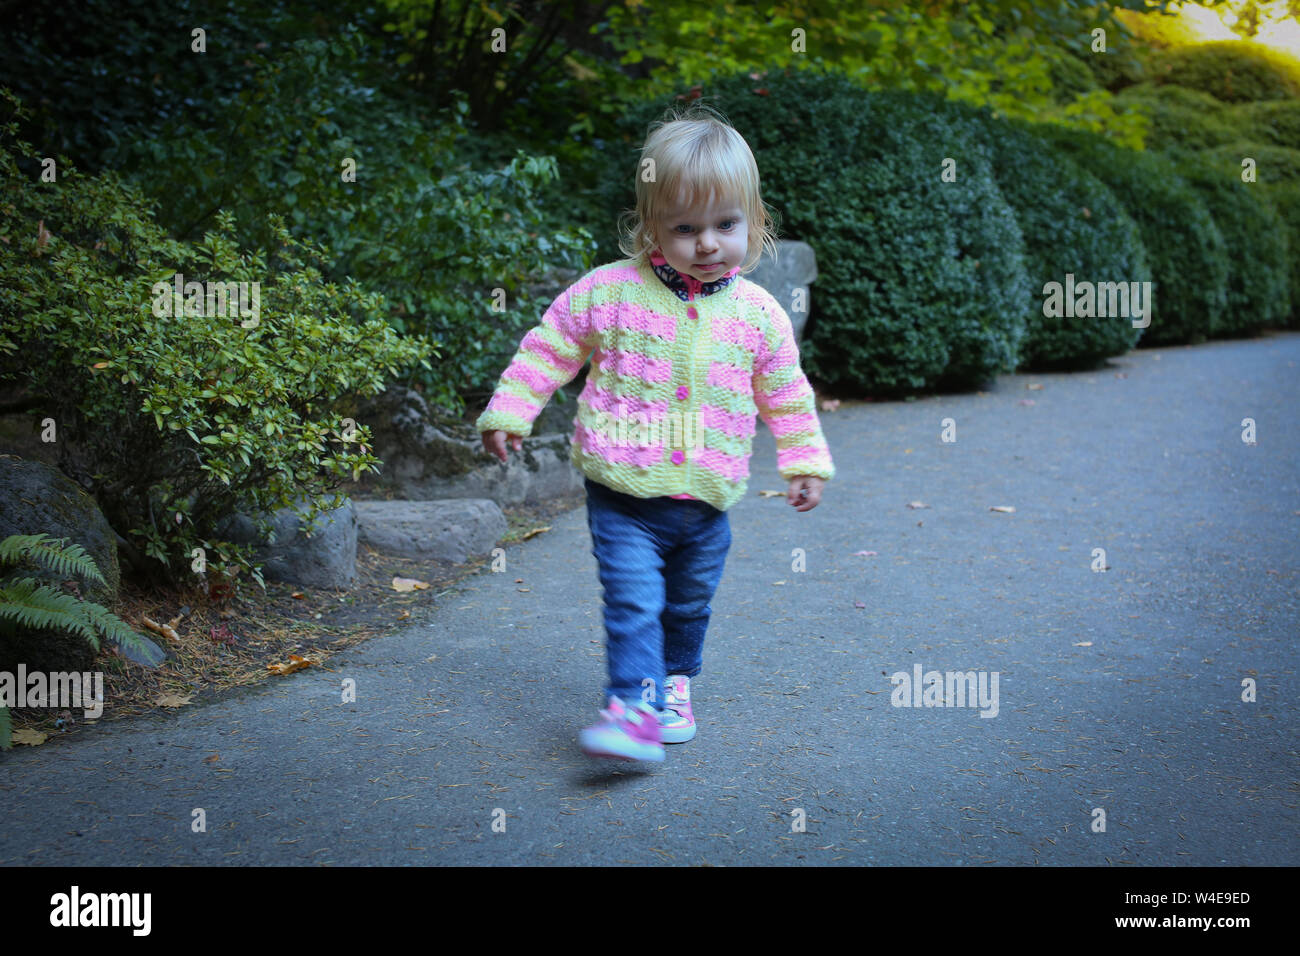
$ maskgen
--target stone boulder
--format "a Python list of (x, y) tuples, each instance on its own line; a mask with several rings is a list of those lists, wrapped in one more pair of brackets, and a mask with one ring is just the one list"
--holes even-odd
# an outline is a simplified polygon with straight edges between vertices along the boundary
[(355, 503), (360, 542), (385, 552), (416, 558), (430, 558), (462, 564), (470, 557), (489, 554), (508, 530), (504, 514), (494, 501), (483, 499), (454, 499), (430, 501), (359, 501)]
[[(775, 262), (765, 251), (757, 266), (746, 277), (768, 291), (786, 311), (791, 320), (796, 339), (800, 338), (808, 317), (810, 306), (810, 286), (817, 276), (816, 255), (807, 243), (794, 241), (777, 241), (778, 253)], [(800, 311), (795, 309), (796, 294), (801, 294), (804, 310)]]
[(505, 465), (483, 449), (481, 437), (472, 424), (434, 415), (419, 392), (396, 385), (360, 406), (356, 420), (370, 428), (374, 453), (382, 462), (380, 475), (365, 475), (349, 492), (359, 497), (392, 497), (415, 501), (469, 498), (490, 499), (504, 506), (582, 492), (582, 475), (572, 466), (569, 456), (577, 401), (560, 389), (539, 415), (532, 435), (524, 438), (522, 453), (509, 448)]
[[(254, 546), (257, 560), (263, 564), (263, 574), (266, 579), (307, 587), (349, 589), (356, 585), (357, 511), (350, 498), (337, 508), (319, 514), (305, 534), (301, 528), (302, 520), (292, 507), (279, 509), (271, 516), (272, 528), (268, 536), (260, 536), (252, 516), (236, 513), (220, 524), (218, 533), (224, 538), (238, 544)], [(305, 514), (308, 508), (305, 499), (299, 498), (294, 505)]]
[[(116, 600), (120, 583), (120, 575), (115, 534), (92, 497), (68, 477), (45, 463), (0, 455), (0, 540), (13, 535), (45, 534), (83, 546), (107, 582), (102, 584), (71, 574), (65, 575), (35, 566), (9, 567), (2, 574), (36, 578), (56, 590), (80, 594), (83, 599), (108, 608)], [(46, 629), (22, 629), (0, 641), (0, 670), (15, 671), (17, 663), (25, 663), (29, 671), (84, 671), (91, 670), (96, 652), (83, 635)], [(62, 587), (63, 581), (76, 581), (76, 589)]]

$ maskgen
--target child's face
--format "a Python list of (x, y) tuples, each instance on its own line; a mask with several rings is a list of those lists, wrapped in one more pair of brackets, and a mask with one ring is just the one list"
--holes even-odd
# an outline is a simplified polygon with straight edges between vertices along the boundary
[(702, 282), (714, 281), (742, 264), (748, 248), (748, 224), (739, 205), (715, 198), (710, 205), (686, 206), (684, 195), (679, 195), (659, 223), (656, 232), (662, 254), (669, 264), (680, 273), (691, 276)]

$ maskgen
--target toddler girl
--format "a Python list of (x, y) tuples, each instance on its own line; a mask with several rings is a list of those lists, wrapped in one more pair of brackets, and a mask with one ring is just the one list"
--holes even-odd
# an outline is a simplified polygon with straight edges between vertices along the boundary
[(834, 469), (798, 355), (790, 319), (776, 299), (742, 275), (754, 268), (765, 245), (775, 253), (772, 221), (761, 199), (757, 166), (744, 138), (712, 111), (699, 106), (652, 124), (638, 164), (635, 212), (625, 212), (619, 248), (628, 258), (597, 267), (566, 289), (523, 340), (476, 426), (486, 449), (505, 463), (507, 438), (516, 450), (554, 391), (574, 378), (590, 355), (592, 366), (579, 400), (570, 460), (584, 474), (588, 523), (603, 588), (608, 674), (599, 721), (578, 736), (583, 752), (596, 757), (662, 761), (665, 743), (685, 742), (696, 735), (689, 680), (701, 673), (703, 642), (731, 538), (727, 512), (744, 494), (757, 413), (776, 438), (778, 472), (789, 482), (787, 502), (801, 512), (815, 508)]

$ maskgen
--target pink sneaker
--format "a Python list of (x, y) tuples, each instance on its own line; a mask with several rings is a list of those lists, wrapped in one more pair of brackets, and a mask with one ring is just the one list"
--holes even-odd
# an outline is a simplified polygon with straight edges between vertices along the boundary
[(690, 678), (684, 675), (668, 675), (664, 684), (664, 696), (665, 708), (658, 716), (663, 743), (680, 743), (690, 741), (696, 734), (696, 724), (692, 708), (690, 694)]
[(665, 757), (658, 720), (653, 708), (641, 703), (630, 709), (619, 698), (610, 696), (608, 707), (600, 711), (602, 718), (600, 722), (581, 731), (579, 737), (580, 747), (587, 756), (628, 760), (663, 761)]

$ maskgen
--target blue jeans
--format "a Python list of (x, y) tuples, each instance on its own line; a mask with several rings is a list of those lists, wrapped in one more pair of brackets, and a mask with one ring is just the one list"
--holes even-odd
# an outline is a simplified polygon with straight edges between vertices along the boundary
[(601, 706), (613, 695), (633, 703), (643, 700), (662, 711), (662, 685), (667, 673), (695, 677), (701, 672), (703, 644), (712, 609), (710, 604), (721, 578), (731, 539), (728, 515), (704, 501), (663, 497), (638, 499), (585, 478), (588, 523), (604, 595), (604, 615), (609, 680)]

